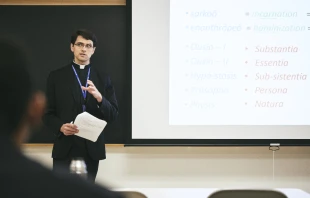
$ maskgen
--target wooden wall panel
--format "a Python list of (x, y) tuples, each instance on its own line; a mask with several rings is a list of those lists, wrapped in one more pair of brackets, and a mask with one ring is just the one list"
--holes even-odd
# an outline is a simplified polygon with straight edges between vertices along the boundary
[(0, 5), (126, 5), (126, 0), (0, 0)]

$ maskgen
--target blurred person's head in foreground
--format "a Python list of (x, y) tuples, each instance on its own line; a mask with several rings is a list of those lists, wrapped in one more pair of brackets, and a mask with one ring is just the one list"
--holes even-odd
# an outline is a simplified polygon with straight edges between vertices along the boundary
[(0, 139), (11, 141), (17, 146), (19, 146), (26, 141), (30, 134), (31, 128), (39, 124), (44, 111), (45, 103), (45, 96), (40, 92), (36, 92), (33, 88), (31, 77), (27, 69), (29, 64), (26, 55), (21, 46), (17, 46), (14, 42), (4, 39), (0, 39), (0, 82), (1, 87), (0, 108)]

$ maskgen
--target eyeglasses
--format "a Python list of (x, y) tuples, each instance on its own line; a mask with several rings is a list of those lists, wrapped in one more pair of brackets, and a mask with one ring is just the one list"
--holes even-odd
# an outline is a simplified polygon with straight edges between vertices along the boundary
[(86, 44), (86, 45), (83, 43), (75, 43), (77, 44), (73, 44), (75, 45), (79, 47), (79, 48), (83, 48), (86, 47), (86, 49), (90, 49), (94, 47), (90, 44)]

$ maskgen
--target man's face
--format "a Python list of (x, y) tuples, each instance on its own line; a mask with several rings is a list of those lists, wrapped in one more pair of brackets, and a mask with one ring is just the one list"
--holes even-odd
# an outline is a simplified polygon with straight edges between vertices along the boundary
[(78, 36), (73, 46), (71, 43), (71, 50), (74, 54), (74, 59), (77, 64), (89, 64), (89, 61), (95, 50), (95, 49), (93, 46), (93, 41), (84, 39), (82, 36)]

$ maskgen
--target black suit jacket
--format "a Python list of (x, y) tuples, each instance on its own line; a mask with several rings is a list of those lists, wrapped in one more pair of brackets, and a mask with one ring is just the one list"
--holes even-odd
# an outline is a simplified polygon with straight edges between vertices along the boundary
[[(56, 137), (54, 143), (52, 155), (53, 158), (63, 158), (67, 157), (75, 137), (71, 135), (66, 137), (60, 130), (62, 125), (74, 121), (77, 115), (82, 112), (82, 104), (83, 98), (81, 90), (72, 68), (72, 63), (66, 66), (51, 72), (48, 77), (46, 92), (48, 103), (46, 114), (44, 115), (43, 120), (46, 126), (52, 130)], [(89, 79), (91, 80), (102, 95), (102, 102), (99, 106), (97, 101), (91, 94), (87, 93), (86, 102), (86, 111), (96, 117), (106, 121), (109, 123), (115, 120), (118, 114), (118, 106), (115, 94), (114, 88), (111, 83), (110, 77), (105, 74), (99, 73), (94, 66), (91, 66), (90, 75)], [(106, 159), (105, 152), (104, 133), (103, 131), (96, 142), (86, 140), (87, 151), (92, 159), (97, 160)]]
[(67, 198), (71, 197), (78, 198), (78, 197), (85, 198), (122, 198), (120, 194), (111, 191), (102, 186), (96, 185), (74, 175), (70, 175), (66, 173), (58, 174), (27, 158), (16, 148), (8, 141), (4, 141), (3, 137), (0, 138), (0, 155), (1, 159), (0, 168), (0, 175), (1, 197), (5, 198), (10, 197), (15, 198), (23, 198), (21, 197), (30, 198)]

